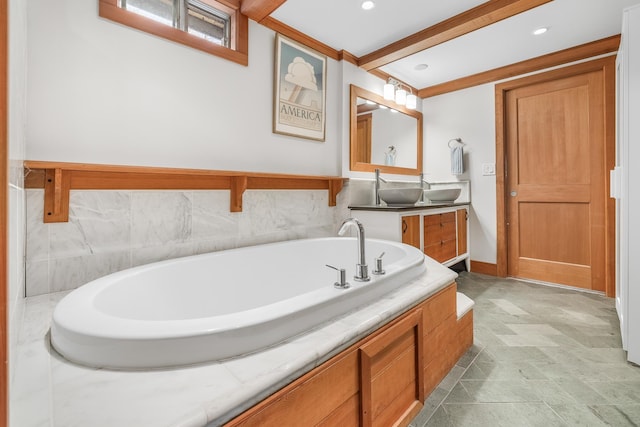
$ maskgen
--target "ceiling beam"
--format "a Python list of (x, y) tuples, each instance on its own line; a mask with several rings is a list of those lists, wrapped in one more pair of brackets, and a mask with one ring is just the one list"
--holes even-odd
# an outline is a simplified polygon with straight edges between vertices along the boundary
[(250, 19), (259, 22), (263, 19), (268, 16), (273, 12), (287, 0), (242, 0), (241, 5), (241, 13), (245, 15)]
[(601, 55), (617, 52), (620, 42), (620, 34), (610, 37), (537, 57), (502, 67), (432, 86), (418, 90), (418, 97), (426, 98), (487, 83), (493, 82), (577, 61)]
[(494, 23), (547, 3), (553, 0), (490, 0), (478, 6), (393, 43), (359, 58), (359, 66), (367, 71), (378, 68), (421, 51), (456, 38)]

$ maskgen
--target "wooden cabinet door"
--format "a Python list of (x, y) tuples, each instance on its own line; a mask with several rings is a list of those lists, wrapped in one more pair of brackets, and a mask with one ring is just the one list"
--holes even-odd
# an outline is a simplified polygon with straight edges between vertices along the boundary
[(448, 212), (446, 213), (430, 215), (424, 217), (424, 253), (437, 261), (442, 263), (456, 257), (456, 212)]
[(468, 215), (466, 209), (460, 209), (456, 211), (457, 239), (457, 248), (458, 246), (457, 255), (459, 256), (464, 254), (468, 252), (467, 243), (467, 227)]
[(402, 216), (402, 242), (413, 246), (419, 249), (420, 247), (420, 215), (413, 215), (411, 216)]
[(424, 379), (422, 316), (422, 309), (417, 309), (380, 334), (360, 347), (361, 409), (361, 427), (379, 426), (407, 426), (424, 405)]

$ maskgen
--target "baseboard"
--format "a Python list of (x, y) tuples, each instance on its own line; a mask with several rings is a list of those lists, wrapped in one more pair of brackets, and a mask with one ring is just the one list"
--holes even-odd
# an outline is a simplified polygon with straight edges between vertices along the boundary
[(497, 264), (483, 262), (471, 260), (470, 265), (471, 272), (477, 273), (494, 276), (497, 276)]

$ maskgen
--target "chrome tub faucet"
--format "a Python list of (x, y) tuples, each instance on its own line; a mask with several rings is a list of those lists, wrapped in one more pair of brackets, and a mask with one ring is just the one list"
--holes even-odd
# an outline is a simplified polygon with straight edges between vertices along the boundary
[(351, 226), (356, 227), (357, 240), (358, 244), (358, 262), (356, 266), (356, 273), (354, 277), (354, 281), (365, 282), (370, 280), (368, 272), (368, 267), (366, 263), (365, 250), (365, 232), (364, 227), (360, 221), (354, 218), (346, 218), (343, 222), (338, 232), (339, 237), (340, 236), (344, 235), (347, 229)]

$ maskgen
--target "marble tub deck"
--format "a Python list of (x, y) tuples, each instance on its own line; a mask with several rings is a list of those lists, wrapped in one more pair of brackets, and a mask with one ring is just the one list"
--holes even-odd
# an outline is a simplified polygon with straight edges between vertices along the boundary
[(15, 371), (11, 384), (10, 409), (11, 425), (23, 427), (50, 426), (70, 427), (75, 426), (109, 427), (118, 426), (172, 426), (176, 427), (215, 426), (222, 424), (363, 337), (414, 305), (451, 283), (457, 275), (453, 272), (427, 257), (426, 261), (427, 273), (370, 305), (350, 313), (300, 336), (261, 352), (226, 361), (169, 369), (142, 371), (123, 371), (88, 368), (68, 362), (51, 349), (48, 335), (52, 313), (56, 303), (68, 292), (62, 292), (30, 297), (26, 301), (24, 319), (18, 340)]

